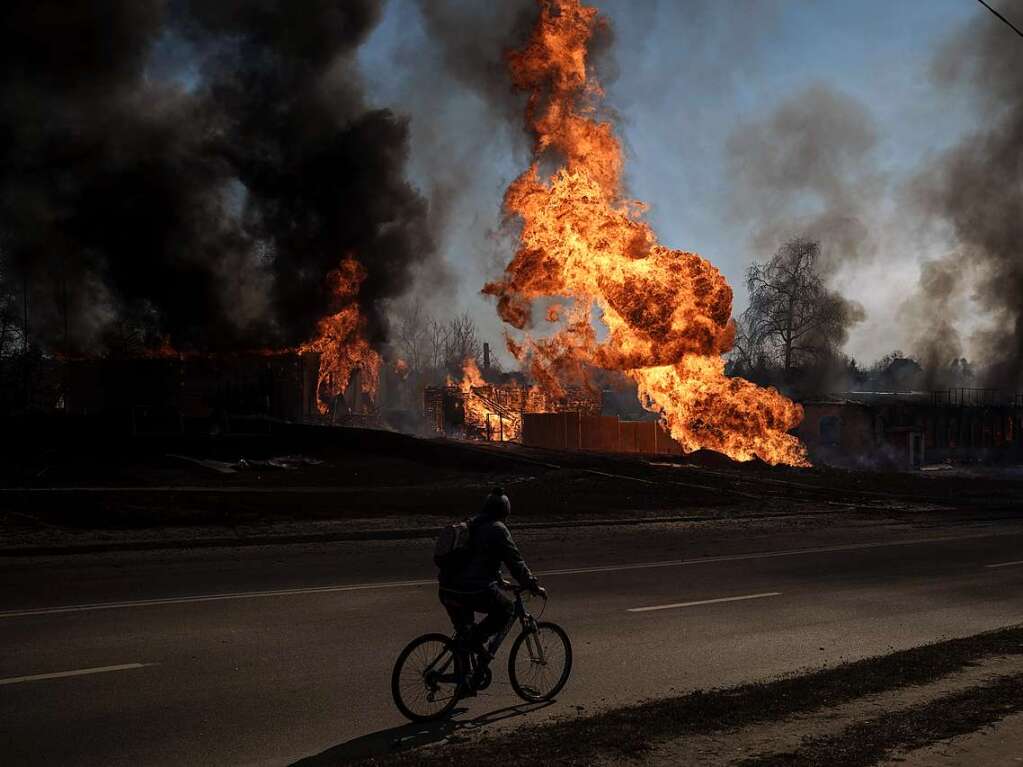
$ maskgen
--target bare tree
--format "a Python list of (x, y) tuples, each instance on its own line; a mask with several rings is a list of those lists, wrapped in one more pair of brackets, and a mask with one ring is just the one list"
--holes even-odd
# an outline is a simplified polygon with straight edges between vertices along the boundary
[(763, 363), (765, 354), (762, 346), (749, 330), (745, 316), (735, 319), (736, 333), (733, 346), (727, 356), (727, 365), (726, 372), (730, 375), (737, 375), (749, 378), (753, 370)]
[(445, 365), (448, 342), (448, 327), (435, 319), (430, 319), (427, 323), (426, 338), (428, 361), (429, 368), (435, 371), (443, 369)]
[(479, 338), (477, 326), (471, 316), (466, 312), (450, 320), (447, 326), (447, 333), (445, 355), (445, 361), (449, 367), (459, 369), (468, 358), (478, 361), (482, 352), (482, 343)]
[(426, 312), (420, 300), (417, 298), (404, 304), (397, 314), (396, 345), (401, 358), (407, 363), (412, 374), (419, 374), (432, 362), (429, 343), (430, 327), (433, 321)]
[(746, 274), (750, 300), (740, 322), (748, 336), (743, 342), (750, 348), (764, 350), (776, 358), (786, 376), (795, 368), (807, 365), (835, 351), (845, 340), (848, 326), (863, 319), (864, 315), (861, 306), (826, 288), (818, 268), (820, 249), (818, 242), (798, 238), (785, 243), (767, 264), (753, 263)]
[(482, 346), (477, 325), (468, 313), (461, 314), (445, 322), (439, 321), (428, 313), (418, 299), (404, 305), (396, 315), (394, 342), (397, 351), (408, 364), (413, 373), (427, 373), (443, 375), (445, 371), (451, 373), (461, 370), (464, 361), (469, 358), (479, 361), (482, 353)]

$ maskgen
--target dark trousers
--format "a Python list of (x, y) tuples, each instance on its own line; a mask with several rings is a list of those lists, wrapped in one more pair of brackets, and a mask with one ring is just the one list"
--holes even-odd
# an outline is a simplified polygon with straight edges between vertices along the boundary
[[(484, 642), (493, 635), (504, 629), (514, 614), (514, 603), (495, 586), (481, 591), (465, 592), (441, 588), (439, 594), (440, 600), (447, 611), (458, 634), (466, 636), (475, 641)], [(475, 625), (475, 613), (485, 613), (484, 619)]]

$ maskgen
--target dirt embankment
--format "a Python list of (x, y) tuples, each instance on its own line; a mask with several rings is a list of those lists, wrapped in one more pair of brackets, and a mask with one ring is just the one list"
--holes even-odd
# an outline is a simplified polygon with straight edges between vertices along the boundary
[(33, 431), (7, 442), (0, 468), (0, 547), (57, 542), (61, 540), (250, 537), (263, 534), (322, 535), (387, 528), (429, 528), (474, 512), (490, 486), (507, 486), (520, 522), (539, 522), (679, 516), (728, 517), (858, 510), (889, 515), (946, 509), (959, 514), (1013, 514), (1023, 491), (1023, 481), (992, 478), (970, 480), (932, 475), (859, 473), (818, 468), (800, 469), (734, 463), (717, 454), (697, 454), (675, 459), (542, 450), (417, 438), (392, 432), (270, 424), (267, 432), (213, 437), (201, 435), (100, 436), (85, 428), (54, 434)]
[(687, 695), (519, 730), (503, 735), (459, 743), (457, 728), (446, 722), (434, 726), (448, 729), (448, 744), (364, 760), (359, 764), (413, 767), (442, 764), (454, 767), (496, 763), (504, 765), (667, 765), (688, 764), (763, 767), (830, 765), (837, 767), (865, 767), (953, 736), (971, 733), (1023, 709), (1023, 627), (1018, 626), (970, 637), (952, 640), (791, 677), (726, 689), (694, 692)]

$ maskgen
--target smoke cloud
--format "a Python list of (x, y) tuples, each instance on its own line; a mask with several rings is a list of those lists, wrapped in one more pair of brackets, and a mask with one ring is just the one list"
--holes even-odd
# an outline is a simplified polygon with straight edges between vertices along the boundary
[(428, 38), (437, 46), (443, 66), (449, 74), (484, 101), (497, 119), (511, 123), (522, 123), (524, 98), (512, 88), (507, 71), (506, 52), (520, 44), (528, 36), (537, 15), (536, 0), (511, 0), (499, 3), (480, 3), (473, 0), (418, 0), (418, 7), (423, 19)]
[(878, 170), (872, 154), (878, 140), (878, 130), (868, 109), (852, 97), (818, 83), (787, 99), (769, 114), (737, 127), (727, 142), (732, 214), (737, 223), (750, 227), (753, 248), (763, 259), (771, 256), (781, 244), (796, 236), (820, 242), (824, 270), (871, 257), (877, 248), (870, 226), (872, 207), (887, 180)]
[(912, 334), (912, 351), (928, 374), (930, 384), (940, 385), (939, 374), (954, 360), (958, 360), (964, 353), (962, 338), (957, 326), (957, 319), (961, 316), (962, 305), (966, 298), (964, 282), (961, 278), (964, 266), (962, 253), (952, 252), (944, 257), (922, 263), (917, 294), (904, 302), (899, 311), (899, 318), (907, 324)]
[[(416, 0), (427, 44), (403, 51), (407, 71), (413, 73), (403, 92), (402, 101), (417, 117), (413, 130), (418, 145), (419, 171), (427, 180), (435, 227), (446, 234), (453, 250), (476, 249), (477, 260), (498, 260), (497, 248), (487, 242), (498, 221), (500, 194), (508, 180), (484, 167), (483, 159), (528, 153), (528, 142), (523, 120), (525, 98), (511, 87), (505, 54), (522, 43), (533, 26), (538, 11), (536, 0), (508, 0), (498, 3), (480, 3), (473, 0)], [(482, 194), (493, 198), (493, 219), (473, 222), (476, 237), (468, 237), (465, 228), (465, 207), (477, 208)]]
[[(953, 252), (942, 265), (925, 269), (914, 301), (938, 321), (932, 344), (954, 357), (957, 338), (953, 332), (943, 332), (940, 320), (947, 296), (970, 289), (974, 305), (988, 322), (971, 340), (980, 360), (988, 369), (988, 384), (1015, 389), (1023, 385), (1023, 173), (1019, 162), (1023, 154), (1023, 44), (1002, 22), (985, 13), (980, 15), (942, 46), (934, 58), (932, 73), (936, 82), (950, 94), (965, 89), (978, 110), (981, 128), (935, 158), (912, 180), (907, 194), (925, 220), (946, 228)], [(1003, 13), (1017, 19), (1023, 18), (1023, 3), (1018, 0), (1001, 5)], [(934, 279), (935, 269), (942, 270), (941, 279)]]
[(436, 251), (426, 201), (406, 180), (409, 122), (388, 110), (371, 108), (353, 57), (381, 16), (376, 0), (314, 0), (297, 8), (281, 0), (119, 0), (105, 4), (44, 1), (6, 3), (0, 13), (0, 247), (28, 286), (33, 340), (54, 347), (75, 352), (101, 352), (122, 326), (142, 329), (148, 344), (164, 336), (178, 349), (227, 350), (298, 344), (310, 337), (320, 316), (336, 309), (325, 278), (348, 253), (359, 259), (369, 272), (359, 297), (373, 341), (386, 335), (381, 303), (408, 290), (415, 266), (431, 259)]

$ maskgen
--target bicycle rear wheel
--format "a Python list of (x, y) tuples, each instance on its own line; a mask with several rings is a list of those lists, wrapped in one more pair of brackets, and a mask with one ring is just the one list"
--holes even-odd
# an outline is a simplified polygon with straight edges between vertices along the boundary
[(447, 714), (459, 700), (465, 676), (461, 654), (455, 652), (451, 638), (442, 634), (426, 634), (412, 641), (399, 655), (392, 672), (391, 689), (394, 702), (401, 713), (412, 721), (427, 721), (440, 718)]
[(523, 631), (516, 639), (511, 648), (509, 659), (509, 679), (514, 690), (518, 696), (529, 702), (549, 700), (563, 688), (569, 677), (572, 665), (572, 648), (566, 632), (557, 624), (546, 622), (538, 622), (535, 631)]

